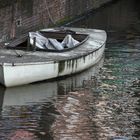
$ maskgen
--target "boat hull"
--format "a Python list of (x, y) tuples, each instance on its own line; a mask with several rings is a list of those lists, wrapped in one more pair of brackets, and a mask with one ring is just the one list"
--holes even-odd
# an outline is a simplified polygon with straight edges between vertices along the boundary
[[(79, 33), (84, 35), (88, 35), (88, 39), (80, 45), (77, 47), (71, 50), (62, 52), (41, 52), (37, 51), (33, 52), (18, 51), (18, 50), (14, 51), (10, 50), (0, 50), (1, 59), (0, 60), (0, 83), (7, 87), (17, 86), (27, 84), (44, 80), (46, 80), (63, 76), (77, 73), (89, 68), (90, 67), (97, 63), (102, 57), (104, 52), (107, 36), (105, 31), (101, 30), (92, 29), (76, 28), (69, 28), (74, 31), (78, 34)], [(55, 33), (57, 31), (54, 29), (45, 29), (42, 31), (50, 31)], [(19, 55), (21, 52), (25, 55)]]
[(85, 56), (84, 56), (74, 59), (65, 60), (57, 62), (54, 61), (50, 62), (46, 63), (48, 62), (37, 63), (39, 62), (24, 64), (25, 63), (19, 64), (13, 64), (15, 65), (9, 64), (5, 64), (0, 67), (0, 78), (1, 82), (4, 86), (9, 87), (27, 84), (39, 81), (55, 78), (62, 76), (73, 74), (80, 72), (92, 66), (98, 62), (102, 57), (104, 51), (105, 45), (105, 43), (101, 48)]

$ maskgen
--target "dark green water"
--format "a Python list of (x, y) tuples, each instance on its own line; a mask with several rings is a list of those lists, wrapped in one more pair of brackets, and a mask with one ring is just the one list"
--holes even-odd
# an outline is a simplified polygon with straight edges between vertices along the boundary
[(0, 140), (54, 140), (112, 140), (140, 140), (140, 9), (140, 0), (121, 0), (113, 3), (89, 14), (75, 22), (67, 25), (68, 26), (91, 28), (97, 28), (106, 30), (108, 34), (108, 39), (105, 52), (105, 57), (94, 67), (84, 72), (74, 76), (56, 81), (47, 83), (39, 83), (16, 88), (11, 88), (5, 89), (1, 86), (0, 91)]

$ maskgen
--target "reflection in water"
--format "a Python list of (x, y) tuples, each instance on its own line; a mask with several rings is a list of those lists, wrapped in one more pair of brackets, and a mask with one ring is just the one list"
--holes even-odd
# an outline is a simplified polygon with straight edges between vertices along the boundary
[[(101, 29), (105, 29), (107, 31), (115, 31), (113, 30), (119, 31), (123, 31), (132, 29), (135, 30), (140, 31), (140, 11), (139, 13), (140, 4), (139, 0), (122, 0), (118, 1), (113, 3), (115, 4), (108, 5), (106, 5), (111, 7), (107, 8), (109, 7), (103, 7), (103, 8), (98, 10), (97, 12), (93, 11), (94, 12), (88, 15), (83, 19), (75, 23), (73, 23), (72, 26), (78, 27), (93, 28)], [(71, 26), (71, 25), (67, 24), (67, 25)]]
[(138, 97), (137, 100), (135, 111), (138, 117), (135, 118), (134, 121), (135, 126), (137, 129), (134, 134), (135, 137), (140, 137), (140, 130), (139, 132), (140, 128), (140, 79), (136, 80), (138, 81), (134, 81), (132, 87), (131, 85), (131, 90), (135, 91), (134, 92), (133, 98), (134, 96), (134, 98)]
[(99, 71), (99, 70), (103, 63), (102, 60), (97, 67), (94, 67), (80, 74), (67, 78), (48, 83), (43, 83), (33, 84), (22, 87), (3, 89), (5, 88), (0, 88), (1, 95), (0, 96), (0, 122), (0, 140), (10, 139), (13, 140), (19, 139), (19, 137), (28, 138), (30, 140), (53, 140), (51, 139), (58, 140), (80, 140), (78, 139), (87, 140), (114, 140), (118, 139), (125, 140), (140, 140), (140, 108), (139, 110), (140, 102), (140, 33), (140, 11), (139, 13), (140, 4), (139, 0), (120, 0), (107, 7), (103, 7), (96, 12), (89, 14), (86, 18), (69, 26), (96, 28), (106, 29), (108, 33), (108, 42), (105, 53), (105, 60), (103, 68)]
[(31, 139), (35, 140), (38, 138), (42, 139), (40, 140), (52, 139), (51, 130), (51, 126), (58, 115), (60, 115), (60, 112), (58, 112), (55, 104), (57, 100), (69, 92), (74, 90), (78, 88), (82, 88), (83, 86), (83, 81), (86, 81), (90, 79), (96, 75), (99, 71), (103, 64), (103, 57), (98, 64), (97, 64), (93, 67), (79, 74), (75, 75), (71, 77), (64, 78), (63, 80), (59, 80), (51, 82), (45, 82), (32, 84), (19, 87), (15, 87), (9, 88), (4, 89), (3, 87), (0, 88), (1, 94), (1, 100), (0, 105), (1, 110), (0, 121), (1, 128), (0, 129), (0, 136), (1, 140), (3, 140), (7, 139), (7, 137), (11, 140), (15, 140), (19, 137), (27, 137)]
[[(140, 1), (136, 0), (120, 0), (109, 6), (111, 7), (104, 7), (98, 11), (88, 15), (89, 16), (68, 26), (105, 29), (108, 33), (108, 43), (106, 47), (105, 57), (105, 61), (104, 66), (102, 72), (98, 81), (102, 81), (98, 85), (98, 92), (93, 92), (93, 100), (90, 107), (93, 121), (90, 121), (94, 124), (92, 130), (93, 130), (92, 134), (96, 133), (97, 138), (94, 137), (93, 139), (101, 139), (105, 140), (111, 138), (112, 140), (117, 139), (121, 139), (140, 140), (140, 117), (139, 104), (140, 96), (139, 98), (140, 86), (139, 80), (140, 78), (140, 9)], [(94, 96), (96, 98), (94, 101)]]

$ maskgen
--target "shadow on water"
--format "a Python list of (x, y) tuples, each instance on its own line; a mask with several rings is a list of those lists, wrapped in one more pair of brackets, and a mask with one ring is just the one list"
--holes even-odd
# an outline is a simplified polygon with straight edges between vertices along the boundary
[(77, 75), (52, 82), (40, 83), (33, 84), (20, 87), (4, 89), (5, 88), (0, 88), (1, 95), (0, 96), (0, 139), (3, 140), (7, 139), (10, 140), (19, 140), (19, 137), (28, 137), (29, 140), (53, 140), (51, 139), (58, 140), (62, 139), (75, 140), (140, 140), (140, 108), (139, 110), (140, 103), (140, 10), (140, 0), (118, 0), (118, 1), (94, 11), (77, 21), (66, 26), (69, 26), (105, 29), (108, 33), (108, 40), (105, 52), (105, 60), (103, 66), (103, 60), (96, 66), (88, 70)]

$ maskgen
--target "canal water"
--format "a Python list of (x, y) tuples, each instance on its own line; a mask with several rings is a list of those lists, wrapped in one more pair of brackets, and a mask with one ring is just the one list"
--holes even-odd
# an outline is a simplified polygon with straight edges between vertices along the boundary
[(108, 35), (108, 39), (106, 47), (105, 54), (98, 64), (91, 68), (79, 74), (74, 75), (70, 77), (65, 77), (62, 79), (58, 79), (55, 81), (37, 83), (19, 87), (8, 88), (0, 87), (0, 140), (140, 140), (140, 9), (140, 0), (118, 0), (118, 1), (105, 6), (84, 16), (73, 22), (66, 25), (67, 26), (90, 28), (97, 28), (106, 30)]

